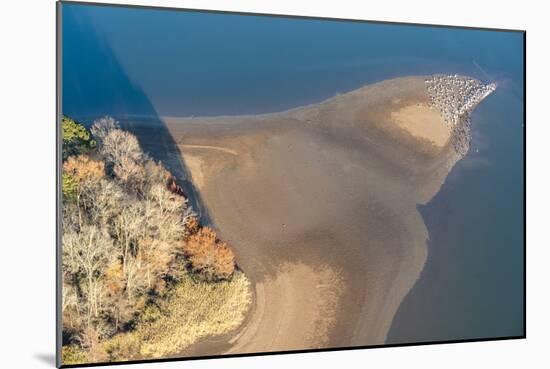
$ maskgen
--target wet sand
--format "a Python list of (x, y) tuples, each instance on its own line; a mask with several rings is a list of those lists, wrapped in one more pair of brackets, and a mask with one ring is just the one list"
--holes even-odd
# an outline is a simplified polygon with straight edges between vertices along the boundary
[(212, 223), (222, 238), (233, 244), (239, 265), (252, 281), (255, 296), (252, 309), (244, 325), (225, 337), (212, 338), (182, 352), (180, 356), (195, 356), (230, 353), (243, 353), (383, 344), (397, 308), (420, 275), (427, 257), (427, 230), (416, 204), (425, 204), (436, 194), (449, 171), (459, 158), (450, 142), (450, 132), (438, 125), (444, 126), (442, 118), (430, 108), (423, 77), (405, 77), (373, 84), (319, 103), (278, 113), (250, 116), (163, 119), (179, 149), (171, 153), (173, 160), (184, 160), (188, 173), (175, 173), (183, 183), (192, 183)]

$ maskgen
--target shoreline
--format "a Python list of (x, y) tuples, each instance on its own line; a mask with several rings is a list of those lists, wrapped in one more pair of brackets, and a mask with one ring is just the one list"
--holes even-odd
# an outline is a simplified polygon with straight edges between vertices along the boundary
[[(510, 222), (521, 222), (521, 205), (520, 189), (521, 166), (506, 159), (516, 159), (522, 150), (512, 145), (504, 158), (498, 147), (507, 147), (521, 132), (521, 127), (510, 128), (521, 121), (521, 114), (510, 115), (510, 111), (519, 108), (521, 103), (508, 88), (499, 89), (492, 97), (478, 107), (472, 116), (471, 148), (467, 155), (453, 167), (441, 189), (427, 205), (420, 208), (430, 235), (428, 257), (420, 278), (401, 304), (388, 335), (387, 342), (394, 344), (409, 342), (414, 339), (418, 341), (443, 341), (457, 339), (480, 339), (497, 336), (510, 336), (520, 334), (523, 328), (522, 319), (521, 287), (512, 284), (521, 279), (522, 249), (516, 247), (521, 241), (515, 237), (521, 236), (516, 227), (502, 229), (497, 225), (504, 219)], [(502, 214), (495, 208), (509, 197), (511, 202), (505, 206), (517, 210), (517, 215)], [(505, 178), (514, 182), (518, 189), (492, 189)], [(482, 318), (474, 327), (470, 325), (472, 315)], [(423, 320), (422, 330), (418, 331), (416, 324)], [(442, 301), (432, 308), (429, 301)], [(487, 224), (479, 225), (479, 219), (487, 219)], [(503, 112), (498, 106), (512, 106)], [(494, 263), (495, 258), (501, 258), (498, 265)], [(478, 209), (472, 217), (471, 209)], [(496, 245), (485, 248), (480, 245)]]
[[(403, 124), (397, 124), (391, 113), (405, 109), (418, 111), (421, 117), (431, 113), (424, 77), (405, 77), (375, 83), (321, 102), (276, 113), (247, 116), (184, 118), (167, 118), (164, 122), (178, 146), (174, 159), (180, 154), (188, 169), (190, 178), (179, 178), (200, 194), (211, 221), (222, 237), (234, 245), (239, 263), (255, 288), (253, 306), (245, 324), (226, 341), (220, 342), (214, 338), (180, 354), (198, 356), (211, 354), (277, 351), (326, 347), (375, 345), (384, 343), (395, 314), (403, 299), (418, 279), (426, 261), (428, 232), (416, 205), (427, 203), (439, 190), (449, 171), (460, 158), (451, 141), (453, 133), (431, 140), (430, 129), (415, 130), (416, 120), (406, 121), (410, 114), (405, 114)], [(431, 124), (441, 124), (436, 116)]]

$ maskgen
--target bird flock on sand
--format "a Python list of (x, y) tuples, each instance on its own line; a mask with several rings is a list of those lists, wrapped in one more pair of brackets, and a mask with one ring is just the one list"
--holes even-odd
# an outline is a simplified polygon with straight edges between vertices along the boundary
[(452, 130), (452, 134), (451, 139), (455, 149), (459, 155), (464, 156), (467, 152), (469, 147), (470, 131), (470, 113), (481, 101), (496, 89), (496, 83), (485, 84), (478, 80), (454, 74), (455, 75), (434, 75), (425, 79), (426, 87), (431, 105), (440, 111), (448, 128)]

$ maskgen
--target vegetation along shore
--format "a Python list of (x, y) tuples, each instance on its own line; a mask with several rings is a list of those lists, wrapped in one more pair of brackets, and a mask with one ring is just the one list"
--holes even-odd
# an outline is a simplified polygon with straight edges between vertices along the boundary
[(63, 143), (63, 166), (62, 181), (63, 203), (62, 267), (63, 363), (114, 361), (165, 356), (183, 348), (205, 336), (225, 333), (237, 327), (243, 320), (251, 302), (250, 281), (236, 266), (233, 252), (229, 244), (219, 239), (215, 231), (207, 227), (202, 227), (173, 175), (160, 163), (154, 161), (143, 152), (135, 136), (121, 129), (114, 119), (107, 117), (96, 121), (90, 130), (65, 116), (62, 121)]

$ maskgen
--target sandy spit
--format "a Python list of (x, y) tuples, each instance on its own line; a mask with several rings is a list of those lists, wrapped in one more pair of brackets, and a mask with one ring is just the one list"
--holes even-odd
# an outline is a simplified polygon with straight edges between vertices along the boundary
[(449, 171), (459, 158), (449, 142), (449, 133), (438, 126), (443, 120), (429, 108), (423, 77), (405, 77), (373, 84), (319, 103), (278, 113), (255, 116), (199, 118), (169, 118), (164, 121), (177, 145), (171, 157), (185, 162), (189, 176), (184, 183), (193, 184), (212, 223), (222, 238), (229, 241), (236, 251), (237, 262), (254, 284), (255, 301), (245, 325), (225, 338), (209, 340), (183, 352), (182, 356), (192, 356), (383, 344), (397, 308), (418, 278), (426, 261), (428, 232), (416, 206), (430, 200), (438, 191)]

